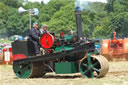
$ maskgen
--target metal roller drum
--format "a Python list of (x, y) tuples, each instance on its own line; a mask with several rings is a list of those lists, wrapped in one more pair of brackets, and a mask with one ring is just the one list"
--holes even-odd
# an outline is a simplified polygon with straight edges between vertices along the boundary
[(98, 78), (102, 77), (106, 75), (109, 69), (109, 64), (106, 58), (100, 55), (87, 55), (87, 57), (82, 60), (80, 64), (80, 70), (81, 74), (85, 77), (92, 78), (97, 77)]
[(14, 61), (13, 66), (14, 73), (15, 73), (17, 77), (22, 78), (28, 78), (41, 77), (45, 75), (44, 69), (45, 71), (45, 65), (44, 67), (43, 62), (35, 62), (24, 64), (16, 64)]

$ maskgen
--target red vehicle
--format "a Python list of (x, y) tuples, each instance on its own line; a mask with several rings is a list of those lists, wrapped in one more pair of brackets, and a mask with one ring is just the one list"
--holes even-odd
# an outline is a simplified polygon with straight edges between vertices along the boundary
[(101, 53), (101, 54), (107, 58), (109, 60), (128, 60), (128, 38), (120, 39), (116, 39), (115, 34), (116, 36), (116, 32), (113, 32), (113, 40), (108, 40), (110, 39), (103, 40), (102, 44)]

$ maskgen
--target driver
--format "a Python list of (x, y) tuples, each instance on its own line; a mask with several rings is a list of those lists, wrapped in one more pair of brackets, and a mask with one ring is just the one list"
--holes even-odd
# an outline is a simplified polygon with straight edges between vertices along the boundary
[(36, 56), (40, 56), (41, 55), (40, 52), (40, 46), (39, 39), (41, 34), (38, 27), (38, 23), (36, 21), (35, 23), (34, 21), (33, 26), (30, 30), (29, 35), (29, 40), (33, 42), (35, 50)]

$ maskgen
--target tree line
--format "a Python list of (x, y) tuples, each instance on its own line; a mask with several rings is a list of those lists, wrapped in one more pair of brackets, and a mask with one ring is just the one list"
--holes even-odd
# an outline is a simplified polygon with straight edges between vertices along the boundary
[[(36, 21), (37, 23), (38, 21), (40, 28), (42, 24), (46, 24), (48, 25), (48, 29), (56, 34), (60, 33), (58, 32), (63, 32), (66, 34), (68, 33), (70, 29), (74, 29), (72, 30), (76, 31), (76, 23), (74, 9), (75, 5), (74, 7), (75, 0), (49, 0), (51, 1), (47, 4), (42, 3), (44, 2), (39, 3), (37, 2), (26, 2), (23, 6), (23, 1), (25, 0), (0, 0), (0, 37), (8, 37), (16, 34), (25, 36), (28, 35), (29, 27), (29, 17), (28, 13), (20, 15), (18, 13), (18, 8), (21, 7), (25, 8), (26, 9), (38, 8), (39, 10), (39, 15), (38, 17), (34, 16), (32, 16), (32, 23)], [(126, 37), (128, 36), (128, 0), (108, 0), (108, 3), (104, 3), (96, 2), (89, 5), (90, 6), (88, 10), (83, 10), (82, 13), (82, 22), (83, 34), (84, 36), (88, 36), (90, 38), (111, 38), (112, 36), (112, 32), (115, 31), (117, 32), (117, 36), (121, 38)]]

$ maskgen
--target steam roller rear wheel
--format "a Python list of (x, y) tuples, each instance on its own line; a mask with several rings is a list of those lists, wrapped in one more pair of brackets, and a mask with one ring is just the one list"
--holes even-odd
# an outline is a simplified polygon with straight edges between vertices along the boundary
[(14, 62), (13, 64), (13, 68), (14, 72), (15, 73), (17, 77), (22, 78), (28, 78), (41, 77), (45, 75), (44, 69), (45, 71), (45, 65), (44, 67), (43, 62), (34, 62), (26, 64), (18, 64)]
[(100, 55), (88, 55), (86, 55), (91, 57), (89, 58), (87, 58), (87, 57), (82, 60), (80, 64), (80, 70), (81, 74), (85, 77), (92, 78), (97, 77), (98, 78), (102, 77), (106, 75), (109, 69), (109, 64), (106, 58)]

